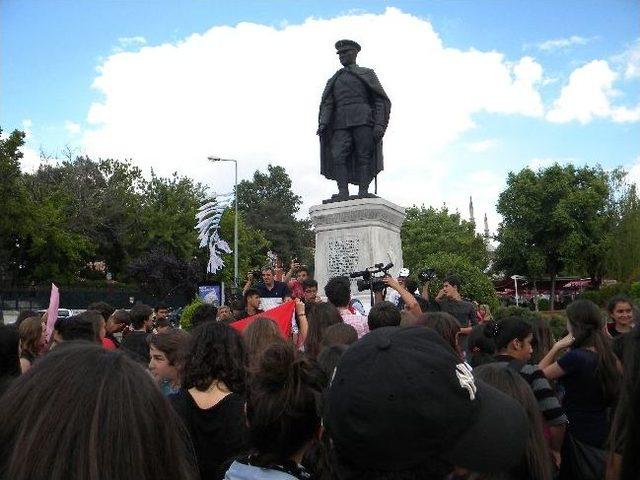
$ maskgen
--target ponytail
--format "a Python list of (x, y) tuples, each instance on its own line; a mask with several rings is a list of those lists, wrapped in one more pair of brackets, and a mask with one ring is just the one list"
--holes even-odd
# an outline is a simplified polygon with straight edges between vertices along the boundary
[(319, 402), (323, 386), (326, 382), (326, 378), (316, 363), (298, 355), (291, 345), (283, 343), (276, 343), (264, 350), (249, 379), (247, 398), (247, 418), (249, 425), (249, 438), (252, 450), (252, 464), (264, 467), (280, 464), (287, 461), (314, 437), (320, 425), (320, 409)]

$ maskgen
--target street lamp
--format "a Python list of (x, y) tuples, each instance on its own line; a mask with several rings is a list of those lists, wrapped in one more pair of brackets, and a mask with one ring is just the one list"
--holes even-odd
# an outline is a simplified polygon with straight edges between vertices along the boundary
[(522, 280), (526, 278), (527, 277), (516, 275), (509, 277), (514, 280), (515, 288), (515, 294), (516, 306), (519, 306), (518, 285), (517, 281), (520, 279)]
[(235, 193), (235, 204), (234, 227), (234, 283), (237, 288), (238, 284), (238, 197), (237, 186), (238, 188), (237, 160), (233, 159), (228, 159), (210, 156), (207, 159), (213, 162), (233, 162), (235, 169), (235, 185), (234, 189)]

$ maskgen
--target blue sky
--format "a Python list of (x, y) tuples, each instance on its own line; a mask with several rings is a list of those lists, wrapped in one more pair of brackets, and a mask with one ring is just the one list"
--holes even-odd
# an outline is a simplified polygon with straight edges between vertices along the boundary
[[(40, 148), (57, 157), (66, 145), (88, 155), (130, 158), (148, 171), (152, 167), (164, 175), (174, 171), (193, 176), (219, 190), (228, 189), (229, 172), (201, 162), (205, 153), (217, 152), (240, 159), (240, 176), (246, 177), (269, 162), (283, 164), (291, 173), (295, 190), (305, 198), (305, 208), (332, 193), (334, 186), (318, 177), (317, 143), (313, 131), (320, 87), (338, 66), (331, 45), (336, 35), (353, 36), (363, 44), (362, 64), (376, 69), (393, 102), (386, 152), (388, 169), (380, 177), (381, 195), (401, 204), (443, 204), (463, 210), (473, 194), (477, 214), (488, 213), (492, 230), (498, 225), (493, 206), (507, 172), (527, 166), (544, 166), (554, 161), (627, 167), (640, 182), (640, 138), (639, 3), (635, 1), (449, 1), (349, 2), (273, 1), (269, 2), (4, 0), (1, 4), (0, 124), (4, 130), (25, 129), (29, 131), (24, 168), (34, 168)], [(274, 100), (245, 90), (256, 88), (255, 83), (228, 81), (223, 77), (238, 74), (242, 80), (257, 74), (264, 85), (288, 105), (280, 116), (269, 113), (254, 122), (257, 110), (280, 110)], [(176, 162), (175, 154), (184, 150), (185, 132), (194, 132), (182, 159)], [(296, 65), (315, 70), (313, 75), (299, 76)], [(250, 103), (250, 119), (242, 118), (245, 99)], [(369, 21), (379, 27), (377, 35), (366, 30)], [(220, 123), (211, 115), (221, 115), (230, 121)], [(407, 77), (425, 81), (406, 83)], [(278, 88), (292, 80), (291, 88)], [(413, 98), (423, 106), (410, 105)]]

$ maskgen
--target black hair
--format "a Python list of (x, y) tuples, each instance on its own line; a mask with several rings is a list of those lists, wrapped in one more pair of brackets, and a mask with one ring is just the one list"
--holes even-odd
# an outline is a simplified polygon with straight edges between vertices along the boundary
[(205, 391), (215, 381), (223, 382), (229, 390), (235, 393), (243, 393), (245, 389), (245, 371), (247, 359), (244, 344), (240, 335), (236, 330), (225, 324), (217, 322), (205, 322), (191, 331), (191, 335), (184, 370), (183, 387), (186, 389), (194, 387), (201, 391)]
[(307, 315), (308, 325), (308, 332), (305, 341), (305, 351), (310, 358), (315, 358), (321, 350), (321, 343), (325, 332), (330, 326), (344, 322), (335, 306), (329, 303), (319, 303), (308, 309)]
[(156, 313), (160, 310), (167, 310), (170, 308), (164, 303), (161, 303), (157, 304), (154, 310)]
[(86, 316), (82, 317), (78, 315), (65, 318), (58, 319), (54, 327), (57, 330), (63, 341), (83, 340), (88, 342), (97, 343), (99, 340), (99, 335), (96, 329), (94, 321), (90, 320)]
[(627, 303), (633, 308), (634, 304), (632, 300), (626, 295), (622, 294), (618, 294), (610, 299), (607, 304), (607, 311), (611, 314), (619, 303)]
[(382, 301), (373, 305), (368, 314), (368, 322), (369, 330), (371, 331), (381, 327), (400, 326), (401, 317), (400, 310), (392, 303), (388, 301)]
[(205, 303), (196, 307), (192, 317), (192, 326), (195, 327), (203, 323), (210, 321), (216, 321), (217, 315), (217, 307), (214, 305)]
[[(325, 374), (328, 380), (332, 378), (334, 370), (337, 366), (340, 359), (348, 347), (347, 345), (337, 344), (323, 349), (317, 357), (318, 364)], [(325, 386), (326, 389), (328, 387), (328, 383)]]
[(515, 339), (522, 341), (527, 337), (532, 334), (532, 328), (530, 324), (521, 318), (516, 316), (510, 316), (498, 322), (492, 321), (486, 322), (484, 332), (487, 337), (494, 339), (496, 351), (500, 351), (506, 349), (511, 341)]
[(443, 277), (443, 283), (449, 283), (450, 285), (459, 289), (462, 283), (460, 278), (457, 274), (449, 273)]
[(406, 290), (410, 292), (412, 294), (419, 288), (419, 284), (417, 280), (413, 277), (409, 277), (405, 279), (405, 286)]
[(297, 354), (292, 345), (283, 343), (276, 343), (267, 348), (263, 353), (248, 384), (246, 409), (249, 432), (249, 441), (252, 452), (252, 464), (264, 467), (283, 464), (289, 460), (314, 438), (320, 427), (321, 421), (319, 403), (326, 378), (315, 362)]
[(306, 266), (300, 266), (299, 268), (298, 266), (296, 273), (303, 271), (307, 272), (308, 275), (310, 271), (308, 267)]
[(5, 390), (11, 381), (19, 376), (21, 372), (18, 352), (20, 337), (17, 329), (4, 325), (0, 325), (0, 396)]
[(313, 279), (307, 278), (302, 283), (303, 290), (307, 289), (308, 288), (318, 288), (318, 283), (317, 281)]
[(338, 277), (334, 277), (329, 280), (324, 289), (329, 302), (338, 307), (348, 307), (350, 296), (350, 282), (348, 277), (344, 276), (340, 276)]
[(598, 379), (605, 399), (609, 405), (617, 400), (620, 384), (620, 376), (617, 368), (616, 359), (610, 341), (603, 332), (605, 320), (598, 306), (589, 300), (577, 300), (568, 305), (566, 312), (571, 332), (575, 339), (571, 348), (582, 348), (593, 347), (598, 358), (595, 374)]
[(101, 314), (106, 322), (113, 313), (114, 313), (115, 309), (113, 306), (106, 302), (102, 301), (98, 301), (91, 304), (87, 307), (87, 310), (96, 310)]
[(418, 303), (419, 306), (422, 313), (424, 313), (432, 311), (432, 307), (431, 302), (430, 302), (426, 299), (423, 297), (418, 295), (414, 295), (415, 298)]
[[(81, 342), (70, 342), (51, 351), (23, 375), (15, 380), (0, 400), (0, 468), (4, 478), (19, 480), (42, 478), (53, 480), (108, 478), (126, 480), (168, 480), (177, 478), (192, 480), (199, 478), (195, 458), (185, 429), (147, 372), (118, 351), (106, 351), (102, 347)], [(153, 462), (149, 458), (149, 452), (153, 452)]]
[(256, 295), (260, 296), (260, 292), (257, 289), (253, 288), (249, 288), (244, 292), (243, 297), (245, 304), (248, 297)]
[(637, 454), (640, 444), (640, 417), (637, 407), (640, 403), (640, 328), (637, 327), (629, 333), (617, 337), (615, 341), (620, 341), (624, 344), (622, 361), (624, 369), (622, 386), (618, 405), (616, 410), (609, 444), (615, 447), (621, 446), (623, 450), (616, 452), (622, 455), (622, 461), (619, 480), (635, 480), (640, 469), (640, 458)]
[(136, 304), (131, 308), (130, 312), (131, 324), (134, 329), (139, 329), (143, 327), (145, 323), (153, 312), (153, 310), (150, 306), (143, 304)]
[(473, 368), (486, 363), (490, 363), (495, 361), (493, 357), (496, 352), (496, 348), (494, 338), (489, 336), (485, 332), (486, 328), (485, 325), (479, 325), (474, 327), (467, 337), (467, 348), (470, 353), (469, 359), (469, 363)]
[(509, 368), (503, 364), (494, 363), (482, 365), (474, 370), (474, 377), (478, 378), (516, 400), (525, 410), (528, 418), (529, 430), (525, 453), (520, 463), (512, 469), (510, 478), (533, 478), (537, 480), (552, 480), (551, 460), (544, 437), (542, 428), (543, 420), (536, 399), (530, 386), (515, 369)]
[(100, 311), (96, 310), (87, 310), (77, 315), (77, 318), (83, 321), (85, 320), (90, 322), (93, 324), (94, 332), (94, 341), (100, 341), (100, 334), (101, 328), (105, 323), (103, 315)]

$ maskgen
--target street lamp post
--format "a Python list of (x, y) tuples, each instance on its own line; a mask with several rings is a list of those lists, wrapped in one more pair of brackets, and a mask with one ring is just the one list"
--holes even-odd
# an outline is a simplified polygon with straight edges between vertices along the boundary
[(519, 306), (518, 285), (518, 279), (522, 279), (526, 278), (524, 276), (514, 275), (510, 278), (514, 280), (515, 288), (515, 294), (516, 306)]
[(213, 162), (233, 162), (235, 168), (234, 201), (235, 206), (234, 223), (234, 284), (237, 288), (238, 284), (238, 194), (237, 190), (238, 184), (238, 169), (237, 160), (233, 159), (226, 159), (217, 157), (209, 156), (208, 159)]

